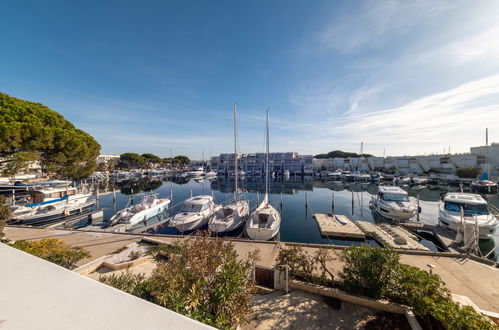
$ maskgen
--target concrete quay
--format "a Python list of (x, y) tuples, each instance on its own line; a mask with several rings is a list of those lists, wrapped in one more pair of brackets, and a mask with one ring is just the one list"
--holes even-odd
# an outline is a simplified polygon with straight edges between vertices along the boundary
[[(432, 271), (440, 276), (452, 293), (468, 297), (481, 309), (499, 313), (499, 268), (464, 257), (460, 254), (417, 251), (408, 251), (398, 250), (402, 262), (429, 271), (429, 264), (433, 265)], [(60, 230), (43, 228), (23, 228), (10, 226), (4, 229), (7, 238), (11, 240), (36, 240), (44, 238), (56, 238), (62, 240), (71, 245), (77, 245), (85, 248), (90, 251), (92, 257), (78, 263), (82, 265), (101, 257), (112, 253), (122, 247), (144, 239), (150, 239), (167, 243), (189, 238), (181, 236), (149, 235), (142, 234), (138, 235), (117, 233), (110, 233)], [(248, 252), (259, 248), (261, 260), (257, 264), (267, 267), (274, 266), (280, 247), (293, 246), (302, 246), (305, 252), (312, 254), (317, 252), (321, 248), (326, 248), (337, 253), (346, 247), (341, 246), (282, 242), (258, 242), (241, 239), (230, 239), (226, 239), (232, 241), (238, 254), (242, 259)], [(342, 268), (342, 262), (335, 258), (330, 266), (337, 274)]]

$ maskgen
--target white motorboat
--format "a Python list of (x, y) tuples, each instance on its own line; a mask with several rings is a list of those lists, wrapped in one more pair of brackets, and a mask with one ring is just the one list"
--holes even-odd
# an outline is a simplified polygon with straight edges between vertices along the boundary
[(268, 111), (267, 109), (266, 118), (266, 157), (265, 164), (266, 168), (265, 173), (266, 173), (265, 182), (265, 196), (263, 201), (251, 215), (247, 223), (246, 228), (247, 235), (254, 240), (269, 240), (276, 236), (279, 231), (281, 222), (281, 214), (270, 204), (268, 196), (269, 188), (269, 136), (268, 115)]
[(215, 177), (217, 176), (217, 172), (213, 171), (210, 171), (205, 173), (205, 177)]
[(142, 222), (146, 223), (145, 222), (152, 217), (159, 216), (168, 210), (169, 205), (171, 202), (170, 198), (159, 199), (157, 195), (154, 194), (144, 195), (141, 202), (138, 204), (129, 206), (122, 210), (118, 212), (109, 219), (112, 224), (117, 224), (119, 223), (132, 226), (136, 225)]
[(469, 224), (474, 224), (478, 226), (480, 238), (491, 238), (495, 233), (498, 223), (498, 219), (489, 211), (487, 203), (479, 194), (452, 192), (446, 194), (443, 200), (439, 204), (439, 224), (441, 227), (449, 229), (453, 231), (463, 231), (464, 223)]
[[(249, 214), (249, 202), (246, 200), (239, 200), (238, 191), (238, 176), (245, 171), (239, 171), (235, 170), (235, 180), (234, 201), (224, 206), (218, 211), (215, 214), (209, 221), (208, 226), (211, 231), (217, 233), (233, 231), (246, 222)], [(234, 104), (234, 149), (235, 169), (238, 169), (237, 144), (237, 113), (236, 104)]]
[(194, 168), (190, 171), (187, 172), (187, 174), (188, 176), (197, 177), (205, 175), (204, 168), (202, 167), (198, 167)]
[(214, 204), (214, 197), (209, 195), (200, 195), (185, 200), (179, 213), (174, 216), (170, 221), (169, 226), (171, 227), (175, 227), (178, 231), (183, 232), (201, 228), (207, 224), (209, 219), (213, 216), (215, 212), (219, 210), (222, 206)]
[(369, 174), (361, 172), (355, 172), (354, 174), (353, 172), (354, 181), (365, 182), (371, 181), (371, 176)]
[(410, 200), (407, 192), (398, 187), (386, 186), (380, 186), (378, 189), (378, 194), (371, 199), (370, 206), (374, 211), (386, 218), (396, 221), (406, 221), (414, 217), (419, 210), (415, 202)]
[[(59, 189), (53, 189), (34, 191), (30, 191), (27, 198), (29, 204), (20, 205), (11, 207), (13, 211), (10, 222), (20, 222), (24, 224), (37, 224), (51, 221), (88, 210), (96, 205), (96, 200), (94, 196), (90, 194), (82, 194), (76, 193), (76, 189), (72, 189), (66, 188), (65, 192)], [(70, 190), (73, 194), (67, 195), (61, 195), (65, 193), (70, 193)], [(58, 198), (55, 196), (63, 196)]]

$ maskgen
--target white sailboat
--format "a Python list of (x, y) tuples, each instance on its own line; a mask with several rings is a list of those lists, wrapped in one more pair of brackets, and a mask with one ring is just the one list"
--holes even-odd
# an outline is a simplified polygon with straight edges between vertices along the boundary
[(234, 171), (235, 177), (235, 182), (234, 201), (224, 206), (219, 210), (215, 214), (209, 221), (208, 225), (210, 231), (217, 233), (233, 231), (241, 226), (247, 220), (249, 213), (249, 201), (244, 199), (240, 200), (238, 196), (238, 176), (240, 172), (238, 168), (237, 135), (237, 111), (236, 104), (234, 104), (234, 147), (235, 167)]
[(268, 115), (268, 111), (267, 109), (266, 118), (266, 148), (265, 171), (265, 196), (263, 201), (251, 215), (246, 227), (246, 231), (249, 237), (254, 240), (270, 240), (277, 234), (280, 228), (281, 220), (281, 214), (270, 204), (268, 196), (269, 190), (269, 136)]

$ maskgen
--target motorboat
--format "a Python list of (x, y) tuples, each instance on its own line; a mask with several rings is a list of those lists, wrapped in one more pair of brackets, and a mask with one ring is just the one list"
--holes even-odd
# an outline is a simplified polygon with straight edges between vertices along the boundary
[(213, 171), (209, 171), (205, 173), (205, 177), (215, 177), (217, 176), (217, 172)]
[(203, 167), (196, 167), (189, 171), (187, 173), (188, 176), (197, 177), (201, 176), (205, 174), (204, 169)]
[(495, 182), (488, 180), (476, 180), (471, 183), (471, 187), (473, 192), (485, 194), (494, 194), (498, 192), (498, 184)]
[(156, 216), (160, 216), (166, 212), (171, 202), (171, 198), (158, 198), (158, 194), (144, 194), (141, 202), (137, 204), (129, 206), (121, 210), (111, 217), (110, 220), (111, 224), (114, 225), (119, 223), (132, 226), (136, 225), (142, 222), (147, 222), (147, 220)]
[(463, 232), (464, 224), (474, 224), (478, 226), (480, 238), (491, 238), (497, 230), (498, 220), (495, 215), (491, 214), (488, 207), (487, 201), (477, 194), (452, 192), (446, 194), (442, 201), (439, 204), (439, 226), (455, 231)]
[(369, 174), (361, 172), (357, 172), (353, 174), (354, 178), (354, 181), (362, 182), (366, 182), (371, 181), (371, 176)]
[[(235, 178), (234, 201), (220, 208), (209, 221), (208, 224), (209, 230), (215, 233), (229, 232), (238, 228), (247, 221), (249, 213), (249, 200), (240, 200), (238, 192), (238, 176), (245, 172), (241, 170), (242, 171), (234, 171)], [(237, 144), (237, 111), (236, 104), (234, 104), (234, 150), (235, 168), (238, 169)]]
[(13, 206), (11, 219), (8, 222), (13, 223), (31, 224), (31, 225), (44, 223), (86, 211), (92, 208), (96, 205), (96, 200), (94, 196), (90, 194), (79, 194), (65, 195), (59, 198), (55, 198), (47, 197), (46, 200), (39, 200), (46, 195), (53, 196), (54, 192), (51, 194), (44, 191), (37, 191), (35, 192), (31, 192), (27, 197), (30, 203), (22, 205)]
[(267, 109), (266, 118), (266, 157), (265, 164), (266, 168), (265, 187), (265, 195), (262, 202), (251, 215), (246, 225), (246, 232), (249, 237), (254, 240), (269, 240), (276, 236), (279, 231), (281, 222), (281, 214), (270, 204), (268, 195), (269, 191), (269, 136), (268, 115), (268, 111)]
[(396, 221), (406, 221), (414, 217), (419, 210), (415, 202), (410, 200), (408, 193), (399, 187), (387, 186), (380, 186), (378, 189), (378, 194), (371, 199), (370, 206), (375, 212), (386, 218)]
[(410, 180), (410, 185), (415, 186), (419, 186), (424, 185), (428, 183), (428, 179), (426, 178), (415, 177), (411, 177)]
[(290, 176), (290, 171), (289, 170), (285, 170), (283, 171), (283, 175), (285, 178), (289, 178)]
[(170, 220), (169, 225), (171, 227), (175, 227), (178, 231), (183, 232), (198, 229), (206, 225), (208, 221), (222, 206), (215, 204), (213, 195), (201, 195), (199, 196), (191, 197), (184, 201), (181, 210)]

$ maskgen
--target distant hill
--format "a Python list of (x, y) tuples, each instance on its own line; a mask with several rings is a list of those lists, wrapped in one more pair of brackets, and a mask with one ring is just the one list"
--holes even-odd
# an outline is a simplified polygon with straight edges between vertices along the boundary
[[(346, 152), (338, 150), (336, 150), (330, 152), (326, 154), (318, 154), (313, 157), (317, 159), (336, 158), (358, 157), (361, 155), (356, 153), (350, 152)], [(363, 154), (364, 157), (373, 157), (373, 155), (369, 154)]]

